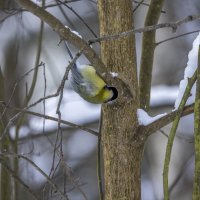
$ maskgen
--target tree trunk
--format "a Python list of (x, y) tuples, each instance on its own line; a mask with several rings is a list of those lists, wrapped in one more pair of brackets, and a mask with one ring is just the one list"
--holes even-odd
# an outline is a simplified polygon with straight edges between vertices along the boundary
[[(10, 176), (8, 172), (6, 170), (1, 164), (1, 161), (0, 163), (0, 199), (5, 200), (9, 200), (10, 198)], [(0, 67), (0, 101), (4, 101), (4, 78)], [(0, 152), (6, 152), (8, 151), (9, 143), (8, 139), (7, 138), (0, 142)], [(3, 132), (6, 121), (5, 117), (2, 117), (2, 119), (0, 115), (0, 137), (2, 136), (2, 132)], [(1, 106), (0, 108), (0, 112), (2, 115), (3, 111), (3, 109)], [(8, 162), (8, 159), (4, 159), (7, 160)]]
[[(144, 143), (138, 140), (137, 137), (131, 141), (132, 136), (138, 134), (137, 131), (138, 125), (136, 113), (139, 104), (138, 101), (138, 93), (137, 70), (136, 65), (135, 42), (134, 34), (130, 36), (118, 39), (101, 42), (101, 53), (102, 59), (109, 71), (118, 73), (118, 79), (122, 80), (129, 90), (131, 95), (125, 98), (124, 93), (125, 87), (118, 88), (119, 96), (116, 102), (114, 103), (103, 106), (103, 117), (101, 126), (102, 142), (104, 161), (105, 196), (105, 200), (133, 200), (140, 199), (141, 194), (140, 190), (141, 178), (140, 169), (141, 171), (141, 162)], [(98, 4), (100, 25), (100, 32), (101, 36), (114, 34), (133, 29), (133, 23), (132, 0), (98, 0)]]

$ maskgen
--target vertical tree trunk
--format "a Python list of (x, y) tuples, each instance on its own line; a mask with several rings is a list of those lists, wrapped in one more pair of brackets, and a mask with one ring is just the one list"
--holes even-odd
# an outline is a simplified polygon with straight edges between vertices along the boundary
[[(3, 200), (9, 200), (10, 198), (10, 177), (9, 173), (5, 170), (1, 164), (0, 162), (0, 199)], [(2, 75), (1, 67), (0, 70), (0, 101), (4, 101), (4, 82), (3, 73)], [(6, 137), (6, 139), (0, 142), (0, 152), (4, 152), (8, 151), (9, 143), (8, 139)], [(0, 136), (1, 138), (2, 134), (4, 127), (6, 123), (5, 117), (4, 117), (0, 119)], [(3, 109), (1, 106), (0, 108), (0, 113), (4, 112), (3, 111)], [(9, 160), (7, 159), (6, 159), (4, 160)]]
[[(10, 200), (11, 194), (10, 196), (11, 192), (10, 185), (11, 185), (10, 176), (7, 170), (0, 164), (0, 199), (3, 200)], [(0, 150), (3, 152), (4, 151), (6, 152), (8, 149), (8, 140), (4, 140), (3, 143), (5, 144), (1, 144)], [(0, 129), (1, 132), (3, 130), (1, 126)], [(7, 159), (3, 159), (7, 161), (9, 160)]]
[[(134, 34), (124, 38), (108, 41), (101, 42), (101, 52), (102, 60), (111, 72), (118, 72), (118, 78), (124, 82), (130, 90), (131, 96), (123, 99), (123, 87), (119, 93), (119, 98), (115, 103), (103, 106), (102, 135), (102, 142), (104, 161), (105, 194), (105, 200), (127, 200), (140, 199), (140, 178), (141, 180), (140, 174), (143, 146), (143, 142), (139, 141), (130, 141), (133, 136), (136, 132), (138, 127), (136, 112), (138, 105), (138, 88), (136, 64), (135, 43)], [(98, 0), (98, 4), (100, 25), (100, 35), (108, 35), (118, 33), (129, 30), (133, 28), (132, 0)]]

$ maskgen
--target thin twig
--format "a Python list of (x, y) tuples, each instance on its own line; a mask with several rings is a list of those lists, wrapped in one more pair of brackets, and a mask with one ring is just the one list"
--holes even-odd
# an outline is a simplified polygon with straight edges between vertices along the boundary
[[(58, 118), (57, 123), (58, 121), (57, 129), (56, 138), (54, 146), (53, 159), (52, 168), (51, 172), (53, 171), (55, 159), (56, 153), (58, 154), (61, 159), (63, 153), (62, 152), (62, 148), (61, 148), (59, 153), (57, 149), (58, 146), (62, 147), (62, 145), (63, 144), (59, 143), (60, 145), (57, 146), (59, 137), (60, 137), (60, 141), (62, 141), (62, 136), (61, 132), (62, 134), (61, 125), (61, 115), (60, 108), (63, 97), (63, 93), (65, 82), (66, 81), (68, 76), (69, 70), (72, 66), (73, 65), (72, 63), (74, 62), (71, 63), (69, 65), (66, 69), (62, 80), (59, 89), (60, 87), (59, 95), (60, 93), (59, 100), (57, 106), (56, 113), (58, 116)], [(78, 188), (79, 190), (83, 195), (86, 200), (87, 198), (86, 196), (82, 190)], [(64, 162), (65, 161), (61, 162), (64, 163)], [(75, 64), (75, 59), (74, 61)]]
[(194, 130), (195, 148), (195, 168), (194, 172), (193, 189), (193, 194), (192, 199), (195, 200), (200, 199), (200, 184), (199, 180), (200, 174), (200, 46), (199, 44), (198, 57), (197, 75), (196, 92), (194, 110)]
[(168, 138), (168, 135), (161, 129), (159, 129), (160, 132), (167, 138)]
[[(26, 114), (32, 115), (38, 117), (53, 121), (58, 122), (58, 119), (57, 118), (42, 114), (31, 111), (26, 110), (24, 109), (14, 108), (16, 111), (25, 113)], [(92, 134), (93, 135), (98, 136), (99, 134), (99, 133), (95, 131), (80, 125), (75, 124), (64, 120), (61, 120), (60, 122), (65, 125), (71, 126), (71, 127), (79, 129)], [(2, 106), (1, 102), (0, 103)], [(3, 105), (4, 107), (4, 104)]]
[(73, 30), (76, 30), (74, 25), (71, 20), (68, 16), (65, 10), (62, 6), (62, 4), (59, 4), (58, 7), (62, 14), (65, 19)]
[(163, 184), (164, 198), (165, 200), (169, 200), (168, 182), (169, 164), (170, 164), (171, 156), (172, 149), (175, 136), (176, 132), (181, 116), (182, 113), (185, 105), (190, 94), (191, 89), (195, 82), (197, 78), (197, 71), (195, 71), (194, 75), (190, 78), (188, 80), (188, 84), (183, 95), (182, 99), (178, 108), (178, 111), (173, 123), (172, 126), (169, 136), (167, 145), (166, 149), (166, 153), (165, 157), (163, 173)]
[(158, 42), (157, 41), (156, 46), (157, 46), (171, 40), (182, 37), (188, 35), (200, 32), (200, 30), (197, 30), (193, 31), (182, 34), (172, 37), (166, 39)]
[[(43, 70), (44, 84), (44, 94), (43, 109), (43, 114), (46, 115), (46, 103), (45, 99), (46, 95), (47, 85), (46, 74), (45, 65), (43, 65)], [(43, 118), (43, 135), (45, 132), (45, 118)]]
[[(75, 34), (68, 28), (64, 26), (62, 22), (50, 13), (46, 11), (46, 10), (35, 4), (30, 0), (16, 0), (17, 3), (21, 6), (28, 10), (36, 16), (38, 17), (49, 25), (53, 30), (59, 34), (61, 38), (66, 40), (71, 43), (79, 49), (84, 49), (84, 53), (85, 55), (93, 66), (95, 66), (95, 67), (100, 74), (107, 72), (107, 69), (99, 57), (96, 53), (90, 46), (87, 42)], [(112, 78), (111, 74), (110, 76), (109, 75), (110, 79)]]
[[(60, 93), (61, 88), (64, 87), (65, 81), (66, 80), (70, 69), (74, 63), (80, 56), (84, 50), (83, 48), (82, 50), (78, 52), (72, 61), (68, 66), (66, 69), (66, 70), (60, 85), (55, 93), (39, 99), (33, 103), (27, 106), (23, 109), (22, 110), (27, 110), (32, 107), (33, 107), (38, 104), (42, 102), (47, 99), (54, 97), (57, 97)], [(8, 129), (17, 118), (18, 120), (18, 116), (19, 118), (23, 112), (21, 111), (21, 112), (16, 114), (16, 115), (9, 119), (9, 120), (4, 130), (0, 139), (1, 141), (4, 138), (8, 130)]]
[(194, 159), (194, 152), (192, 152), (192, 153), (187, 159), (179, 170), (178, 174), (171, 185), (170, 184), (169, 190), (169, 194), (171, 194), (176, 187), (178, 190), (178, 186), (180, 188), (178, 184), (178, 183), (183, 177), (186, 173), (184, 173), (187, 169), (189, 166), (190, 165), (193, 163)]
[[(44, 29), (44, 23), (41, 19), (40, 25), (40, 29), (38, 38), (37, 51), (35, 61), (35, 68), (32, 80), (31, 86), (29, 90), (28, 94), (25, 99), (23, 106), (26, 106), (27, 104), (30, 100), (32, 96), (35, 89), (36, 83), (37, 82), (38, 70), (37, 66), (39, 65), (40, 61), (41, 54), (42, 48), (43, 35)], [(42, 64), (44, 64), (43, 62)]]
[[(65, 73), (62, 80), (61, 85), (60, 95), (57, 107), (56, 112), (58, 115), (58, 121), (57, 132), (55, 146), (53, 156), (53, 162), (52, 166), (53, 166), (56, 153), (58, 153), (57, 154), (61, 160), (61, 163), (64, 169), (66, 169), (65, 172), (67, 175), (67, 169), (69, 169), (69, 167), (66, 167), (66, 164), (64, 160), (62, 148), (62, 136), (61, 123), (61, 114), (60, 109), (61, 103), (63, 96), (63, 92), (64, 86), (66, 79), (64, 78), (68, 76), (69, 69), (66, 69)], [(75, 179), (70, 176), (69, 176), (72, 180), (72, 181), (78, 190), (83, 196), (85, 200), (87, 200), (88, 199), (86, 195), (74, 180)], [(68, 52), (73, 62), (74, 59), (70, 50), (67, 42), (65, 42)], [(60, 145), (60, 151), (57, 150), (57, 146), (58, 138), (60, 135), (60, 142), (59, 147)], [(73, 65), (76, 65), (75, 61)], [(73, 67), (72, 65), (71, 67)]]
[(89, 44), (90, 44), (103, 41), (112, 40), (128, 36), (132, 34), (139, 33), (147, 32), (150, 31), (154, 31), (158, 29), (165, 28), (171, 28), (174, 33), (180, 25), (194, 21), (200, 19), (200, 15), (190, 15), (180, 20), (173, 22), (162, 23), (158, 24), (135, 29), (123, 32), (120, 33), (107, 36), (103, 36), (98, 38), (89, 40)]
[[(176, 139), (177, 137), (178, 139), (183, 141), (187, 143), (194, 143), (194, 138), (184, 137), (184, 136), (177, 133), (176, 135)], [(169, 136), (161, 129), (159, 131), (168, 139)]]
[(68, 6), (66, 2), (63, 2), (59, 0), (57, 0), (57, 1), (65, 6), (78, 17), (78, 18), (85, 26), (92, 34), (96, 39), (97, 37), (97, 35), (96, 34), (85, 21), (72, 7)]
[[(142, 2), (142, 5), (149, 7), (150, 5), (148, 3)], [(140, 4), (140, 2), (135, 0), (132, 2), (139, 4)], [(162, 10), (161, 13), (165, 13), (167, 12)]]
[(133, 9), (133, 13), (143, 4), (144, 0), (142, 0), (136, 4), (138, 5)]
[(14, 154), (4, 153), (0, 153), (0, 157), (4, 158), (5, 157), (13, 157), (20, 158), (26, 161), (34, 167), (39, 173), (45, 177), (48, 182), (52, 187), (55, 191), (59, 193), (61, 197), (62, 197), (66, 200), (69, 200), (66, 194), (65, 194), (60, 190), (56, 184), (52, 182), (52, 181), (46, 173), (40, 168), (31, 160), (25, 156), (21, 154)]
[(103, 119), (102, 121), (103, 113), (101, 109), (101, 115), (99, 125), (99, 133), (98, 138), (97, 153), (97, 174), (98, 184), (99, 194), (99, 198), (100, 200), (104, 200), (103, 189), (102, 177), (101, 170), (101, 165), (102, 167), (101, 162), (101, 136), (102, 130), (101, 132), (102, 125)]
[(2, 23), (9, 18), (22, 12), (26, 10), (22, 9), (17, 9), (16, 11), (12, 13), (0, 20), (0, 25)]
[(32, 68), (22, 75), (15, 83), (13, 87), (13, 89), (9, 98), (8, 103), (6, 103), (6, 105), (3, 111), (0, 116), (0, 119), (3, 117), (6, 111), (6, 109), (10, 104), (15, 92), (17, 87), (21, 81), (33, 71), (42, 66), (43, 65), (42, 61), (39, 65), (33, 68)]
[(9, 174), (12, 174), (10, 175), (14, 177), (13, 178), (21, 184), (25, 189), (27, 191), (32, 195), (35, 200), (40, 200), (37, 196), (37, 194), (33, 191), (34, 190), (30, 188), (17, 174), (15, 170), (14, 172), (9, 166), (10, 165), (7, 165), (5, 161), (1, 158), (0, 157), (0, 162), (3, 167), (7, 170)]

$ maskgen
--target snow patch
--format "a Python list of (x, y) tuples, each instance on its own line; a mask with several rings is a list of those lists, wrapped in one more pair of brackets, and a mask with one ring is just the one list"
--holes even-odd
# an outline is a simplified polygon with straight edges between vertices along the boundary
[[(187, 86), (188, 80), (188, 78), (191, 78), (196, 70), (197, 69), (198, 61), (198, 54), (200, 42), (200, 32), (199, 34), (194, 41), (193, 44), (192, 50), (189, 52), (187, 65), (185, 69), (184, 75), (184, 79), (180, 82), (179, 88), (179, 92), (178, 97), (176, 100), (175, 105), (175, 110), (178, 109), (178, 105), (179, 106), (184, 93)], [(189, 105), (193, 103), (195, 99), (196, 83), (195, 83), (191, 90), (191, 95), (188, 99), (186, 103), (186, 105)]]
[(65, 24), (65, 27), (71, 31), (73, 33), (79, 37), (82, 38), (82, 37), (77, 31), (73, 30), (67, 26)]
[(138, 109), (137, 111), (137, 115), (139, 123), (139, 125), (141, 125), (146, 126), (160, 118), (168, 114), (166, 113), (160, 114), (153, 117), (149, 116), (147, 112), (142, 109)]
[(118, 73), (114, 72), (110, 72), (110, 73), (113, 78), (118, 76)]

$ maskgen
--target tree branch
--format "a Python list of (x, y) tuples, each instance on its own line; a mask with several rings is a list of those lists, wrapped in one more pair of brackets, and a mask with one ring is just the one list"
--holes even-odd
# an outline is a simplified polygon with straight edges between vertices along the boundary
[(170, 164), (172, 149), (174, 140), (176, 132), (184, 107), (190, 95), (190, 92), (197, 78), (197, 69), (191, 78), (188, 78), (188, 83), (186, 87), (182, 98), (177, 110), (177, 115), (176, 115), (172, 125), (168, 139), (168, 143), (167, 144), (165, 158), (163, 172), (163, 186), (164, 196), (164, 200), (169, 200), (168, 182), (169, 164)]
[(195, 147), (195, 170), (193, 184), (193, 194), (192, 198), (193, 200), (200, 199), (200, 184), (199, 180), (200, 174), (200, 50), (199, 48), (198, 55), (198, 60), (197, 75), (196, 92), (195, 102), (194, 109), (194, 129)]
[[(25, 110), (27, 109), (13, 108), (15, 110), (21, 113), (23, 113), (31, 115), (42, 118), (53, 121), (58, 122), (59, 120), (59, 119), (54, 117), (38, 113), (31, 111)], [(60, 120), (60, 123), (66, 125), (70, 126), (74, 128), (78, 128), (79, 129), (87, 132), (92, 134), (96, 136), (99, 136), (98, 132), (97, 132), (93, 130), (80, 125), (75, 124), (64, 120)], [(0, 105), (1, 105), (5, 106), (1, 103), (0, 101)]]
[(25, 189), (25, 190), (31, 194), (35, 200), (39, 200), (39, 197), (38, 199), (37, 194), (33, 191), (34, 190), (30, 188), (17, 174), (16, 171), (13, 171), (12, 168), (9, 167), (4, 160), (0, 158), (0, 162), (3, 167), (7, 170), (9, 174), (12, 174), (10, 175), (14, 177), (13, 178), (19, 182)]
[[(162, 117), (150, 124), (146, 126), (142, 126), (143, 131), (142, 131), (143, 133), (146, 137), (152, 134), (161, 128), (174, 121), (175, 118), (178, 112), (178, 110), (175, 110), (170, 113)], [(191, 114), (194, 112), (194, 102), (193, 104), (186, 106), (185, 106), (181, 115), (181, 117)]]
[(110, 40), (112, 40), (128, 36), (132, 34), (139, 33), (147, 32), (152, 31), (154, 31), (158, 29), (165, 28), (171, 28), (173, 32), (175, 32), (179, 26), (185, 23), (188, 23), (193, 21), (198, 20), (200, 19), (200, 15), (190, 15), (180, 20), (174, 22), (162, 23), (154, 25), (148, 26), (141, 28), (134, 29), (127, 31), (116, 34), (103, 36), (98, 38), (89, 40), (90, 45), (92, 43), (93, 43)]
[(185, 33), (177, 35), (173, 37), (168, 38), (160, 41), (156, 43), (156, 47), (159, 45), (169, 41), (175, 39), (188, 35), (196, 33), (199, 33), (200, 31), (200, 30), (195, 30), (193, 31), (192, 31)]
[[(154, 56), (155, 47), (155, 42), (156, 30), (149, 32), (145, 32), (143, 33), (142, 42), (142, 48), (141, 59), (140, 72), (139, 85), (140, 93), (139, 91), (140, 97), (140, 108), (144, 109), (144, 110), (148, 111), (150, 106), (150, 95), (151, 85), (152, 75)], [(165, 0), (151, 0), (150, 6), (145, 20), (145, 27), (152, 25), (157, 24), (160, 17), (161, 12), (164, 1)]]
[(64, 39), (68, 41), (74, 45), (79, 49), (84, 49), (83, 51), (85, 55), (92, 64), (96, 67), (98, 72), (101, 73), (105, 73), (106, 71), (106, 69), (104, 65), (96, 53), (90, 46), (90, 45), (78, 36), (70, 31), (70, 29), (66, 27), (54, 16), (39, 6), (33, 3), (32, 1), (28, 0), (16, 0), (19, 4), (20, 5), (38, 17), (45, 22)]
[(45, 172), (40, 168), (31, 160), (27, 157), (23, 155), (17, 154), (1, 153), (0, 154), (0, 159), (7, 157), (15, 157), (19, 159), (22, 159), (26, 161), (42, 175), (46, 178), (47, 181), (52, 187), (63, 199), (68, 200), (69, 200), (66, 193), (65, 195), (58, 187), (54, 182), (53, 184), (53, 182)]

